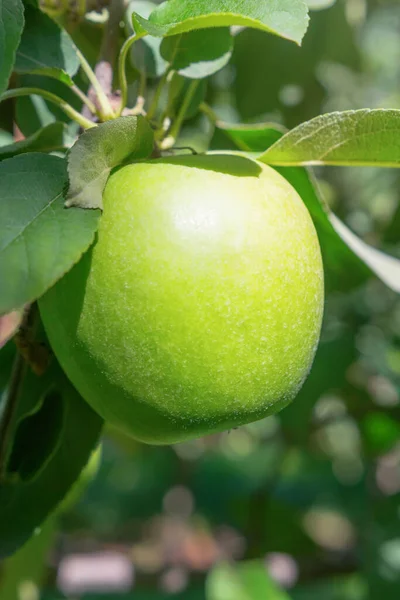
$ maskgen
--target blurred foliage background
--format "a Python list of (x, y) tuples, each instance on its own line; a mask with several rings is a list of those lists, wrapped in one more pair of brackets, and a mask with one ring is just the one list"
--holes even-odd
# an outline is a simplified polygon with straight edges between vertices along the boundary
[[(0, 566), (0, 599), (5, 600), (108, 599), (255, 600), (396, 600), (400, 599), (400, 299), (373, 277), (362, 286), (349, 289), (347, 273), (345, 290), (338, 281), (327, 290), (325, 319), (320, 347), (310, 376), (295, 402), (276, 416), (230, 432), (171, 447), (146, 447), (108, 428), (101, 451), (89, 468), (95, 475), (79, 497), (79, 489), (21, 552)], [(257, 31), (244, 30), (237, 35), (233, 62), (210, 80), (206, 99), (221, 119), (232, 122), (274, 121), (290, 127), (324, 112), (365, 107), (400, 107), (400, 3), (396, 0), (332, 0), (311, 13), (310, 26), (302, 47)], [(400, 257), (400, 190), (398, 170), (325, 168), (316, 172), (329, 205), (361, 238)], [(221, 145), (203, 115), (189, 120), (180, 140), (200, 150)], [(101, 38), (101, 25), (89, 21), (74, 36), (94, 61)], [(21, 131), (33, 126), (25, 105), (19, 104)]]

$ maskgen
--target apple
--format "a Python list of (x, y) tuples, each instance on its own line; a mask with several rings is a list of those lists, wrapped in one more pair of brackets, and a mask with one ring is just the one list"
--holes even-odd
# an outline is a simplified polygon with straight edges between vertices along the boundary
[(284, 178), (273, 169), (247, 157), (227, 154), (213, 154), (147, 160), (121, 167), (110, 176), (104, 194), (104, 209), (95, 243), (75, 267), (40, 299), (40, 310), (51, 345), (67, 375), (86, 401), (105, 419), (141, 441), (157, 444), (172, 443), (216, 432), (258, 420), (283, 408), (296, 396), (310, 369), (319, 339), (323, 308), (323, 270), (318, 240), (310, 215), (298, 194)]

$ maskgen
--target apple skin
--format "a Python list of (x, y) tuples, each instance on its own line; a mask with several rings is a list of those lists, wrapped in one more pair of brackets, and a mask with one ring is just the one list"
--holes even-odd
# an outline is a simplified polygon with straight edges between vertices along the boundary
[(283, 408), (296, 396), (310, 369), (319, 339), (323, 308), (323, 269), (318, 239), (308, 211), (295, 190), (276, 170), (241, 155), (215, 154), (154, 159), (124, 166), (110, 176), (104, 194), (104, 211), (94, 245), (71, 270), (40, 300), (41, 315), (51, 344), (65, 372), (86, 401), (107, 420), (139, 440), (155, 444), (173, 443), (213, 433), (258, 420)]

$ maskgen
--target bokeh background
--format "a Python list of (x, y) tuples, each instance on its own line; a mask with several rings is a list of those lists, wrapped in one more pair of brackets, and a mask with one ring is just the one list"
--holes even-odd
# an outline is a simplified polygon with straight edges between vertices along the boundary
[[(93, 458), (83, 478), (58, 515), (49, 520), (26, 547), (0, 567), (0, 600), (118, 599), (149, 600), (394, 600), (400, 599), (400, 299), (375, 278), (353, 287), (351, 272), (331, 280), (327, 272), (326, 310), (321, 342), (310, 377), (294, 403), (276, 416), (230, 432), (170, 447), (147, 447), (106, 428), (102, 449)], [(302, 47), (261, 32), (246, 30), (237, 35), (233, 62), (210, 80), (206, 98), (220, 118), (232, 123), (272, 121), (291, 127), (324, 112), (365, 107), (400, 107), (400, 2), (396, 0), (322, 0), (312, 12), (310, 26)], [(370, 243), (400, 257), (400, 183), (398, 170), (363, 168), (324, 168), (316, 172), (326, 199), (335, 212), (357, 234)], [(200, 150), (219, 145), (203, 115), (187, 122), (181, 141)], [(81, 40), (94, 54), (102, 25), (90, 22)], [(26, 134), (33, 127), (28, 105), (19, 104), (21, 130)]]

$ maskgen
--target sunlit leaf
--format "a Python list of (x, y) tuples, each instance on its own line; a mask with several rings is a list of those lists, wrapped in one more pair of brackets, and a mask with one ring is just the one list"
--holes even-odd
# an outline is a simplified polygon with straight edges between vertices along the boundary
[(84, 208), (102, 208), (102, 195), (111, 169), (128, 160), (136, 160), (148, 157), (153, 149), (153, 133), (147, 121), (142, 117), (126, 116), (104, 123), (83, 133), (71, 149), (68, 158), (69, 187), (66, 206), (78, 206)]
[(322, 115), (300, 125), (286, 134), (261, 156), (260, 160), (268, 164), (284, 166), (293, 165), (324, 165), (400, 167), (400, 110), (378, 109), (373, 110), (361, 109), (363, 110), (339, 112)]
[(138, 25), (152, 35), (161, 37), (183, 33), (193, 30), (214, 27), (245, 26), (262, 30), (284, 37), (295, 42), (300, 43), (305, 33), (308, 23), (307, 6), (300, 0), (282, 0), (278, 3), (271, 0), (260, 2), (256, 0), (243, 0), (239, 3), (235, 0), (187, 0), (183, 2), (179, 0), (168, 0), (155, 9), (147, 20), (137, 15), (135, 19)]

